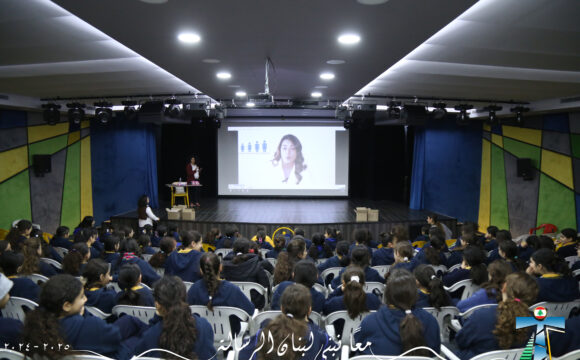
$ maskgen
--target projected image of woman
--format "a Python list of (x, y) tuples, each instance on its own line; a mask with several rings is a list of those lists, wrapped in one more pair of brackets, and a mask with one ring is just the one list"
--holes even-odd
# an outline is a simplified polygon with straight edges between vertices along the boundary
[(282, 183), (294, 185), (297, 185), (301, 183), (303, 179), (303, 171), (306, 170), (307, 166), (304, 162), (304, 158), (302, 152), (302, 146), (297, 137), (291, 134), (283, 136), (274, 155), (272, 162), (273, 166), (276, 167), (280, 164), (282, 169)]

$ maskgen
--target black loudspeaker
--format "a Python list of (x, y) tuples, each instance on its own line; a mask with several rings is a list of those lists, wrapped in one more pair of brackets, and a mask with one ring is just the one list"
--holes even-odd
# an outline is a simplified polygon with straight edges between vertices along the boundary
[(528, 158), (519, 158), (521, 159), (517, 159), (517, 177), (521, 177), (525, 180), (533, 180), (533, 169), (532, 160)]
[(44, 176), (44, 174), (52, 172), (51, 171), (51, 155), (47, 155), (41, 154), (43, 155), (36, 154), (38, 155), (33, 155), (33, 167), (35, 175), (36, 176)]

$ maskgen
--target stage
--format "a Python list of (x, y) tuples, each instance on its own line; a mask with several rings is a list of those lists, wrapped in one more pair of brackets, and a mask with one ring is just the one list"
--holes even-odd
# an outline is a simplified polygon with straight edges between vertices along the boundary
[[(257, 225), (265, 225), (269, 234), (279, 227), (284, 226), (292, 228), (299, 226), (304, 228), (307, 236), (317, 232), (324, 232), (324, 228), (328, 226), (337, 228), (344, 234), (346, 239), (350, 239), (350, 235), (355, 228), (367, 227), (378, 241), (380, 232), (389, 231), (392, 226), (399, 224), (405, 225), (409, 227), (411, 237), (416, 236), (418, 228), (426, 223), (426, 219), (430, 211), (424, 210), (410, 210), (407, 205), (393, 202), (350, 199), (293, 199), (278, 198), (274, 199), (254, 198), (215, 198), (211, 199), (202, 199), (201, 207), (196, 209), (196, 221), (168, 220), (165, 209), (153, 209), (154, 213), (161, 218), (160, 223), (169, 227), (174, 226), (181, 230), (195, 229), (203, 234), (216, 226), (223, 232), (227, 224), (235, 224), (239, 229), (242, 235), (249, 238), (255, 234)], [(379, 210), (379, 222), (355, 222), (355, 207), (367, 207)], [(126, 213), (112, 216), (111, 220), (114, 225), (129, 225), (137, 230), (137, 210)], [(455, 233), (457, 222), (455, 218), (439, 215), (440, 221), (444, 223)]]

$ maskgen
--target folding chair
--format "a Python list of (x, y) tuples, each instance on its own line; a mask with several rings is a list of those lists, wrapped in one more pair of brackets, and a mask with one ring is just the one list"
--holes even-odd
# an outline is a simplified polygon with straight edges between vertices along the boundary
[[(551, 359), (556, 360), (575, 360), (580, 359), (580, 350), (577, 350), (570, 352), (559, 357), (555, 358), (554, 357)], [(0, 354), (1, 356), (1, 352)]]
[[(461, 318), (464, 320), (468, 318), (476, 311), (480, 309), (487, 308), (496, 307), (499, 305), (495, 304), (482, 304), (484, 305), (479, 305), (471, 308), (464, 312), (457, 315), (457, 317)], [(461, 330), (462, 326), (459, 320), (457, 319), (451, 319), (450, 326), (453, 330), (457, 332)]]
[(47, 277), (40, 274), (32, 274), (28, 275), (22, 276), (23, 278), (27, 278), (33, 281), (35, 284), (40, 285), (48, 281), (48, 279)]
[(381, 265), (377, 266), (372, 266), (372, 268), (376, 270), (379, 274), (380, 276), (384, 278), (387, 273), (389, 272), (391, 265)]
[(433, 307), (427, 307), (422, 309), (432, 314), (437, 321), (439, 325), (440, 330), (441, 342), (449, 342), (450, 328), (451, 321), (455, 316), (459, 315), (459, 311), (456, 307), (450, 306), (442, 307), (438, 310)]
[(85, 306), (85, 311), (87, 311), (93, 315), (94, 316), (103, 319), (103, 320), (112, 315), (110, 314), (104, 313), (104, 312), (97, 308), (92, 306)]
[(449, 287), (443, 287), (448, 293), (452, 293), (456, 291), (462, 290), (462, 293), (460, 299), (463, 300), (468, 298), (472, 296), (476, 291), (480, 289), (480, 286), (474, 284), (470, 278), (465, 280), (461, 280)]
[(215, 254), (221, 258), (223, 259), (226, 255), (232, 251), (232, 249), (230, 248), (223, 248), (215, 250)]
[[(320, 275), (322, 278), (325, 285), (328, 286), (334, 277), (338, 276), (339, 274), (343, 269), (342, 267), (333, 267), (327, 269), (323, 271)], [(332, 277), (329, 276), (332, 275)]]
[(126, 305), (117, 305), (112, 308), (112, 313), (118, 316), (121, 314), (125, 314), (133, 316), (137, 318), (147, 324), (155, 315), (156, 309), (155, 307), (134, 306)]
[(384, 294), (386, 287), (386, 285), (382, 283), (378, 282), (365, 282), (364, 287), (364, 291), (368, 293), (372, 293), (376, 295), (381, 299), (383, 294)]
[(9, 301), (4, 308), (0, 310), (2, 317), (15, 319), (20, 320), (23, 324), (26, 316), (26, 312), (33, 310), (38, 307), (38, 304), (28, 299), (17, 297), (10, 297)]
[[(246, 333), (250, 319), (250, 315), (243, 310), (234, 307), (218, 306), (213, 307), (213, 311), (210, 311), (206, 306), (192, 305), (190, 307), (192, 314), (196, 314), (205, 319), (211, 324), (214, 332), (214, 346), (217, 348), (226, 344), (231, 340), (231, 341), (236, 343), (238, 348), (241, 346), (244, 334)], [(236, 316), (240, 321), (240, 333), (236, 335), (235, 339), (232, 338), (233, 334), (230, 324), (230, 316)]]
[(154, 254), (143, 254), (141, 255), (144, 261), (145, 260), (146, 262), (150, 262), (149, 261), (153, 255)]
[(69, 250), (65, 248), (61, 247), (53, 247), (54, 249), (61, 258), (65, 258), (63, 257), (68, 254)]
[(261, 285), (257, 283), (251, 282), (242, 282), (232, 281), (231, 283), (235, 285), (245, 294), (247, 298), (251, 300), (251, 291), (256, 291), (265, 298), (265, 303), (264, 307), (265, 309), (269, 307), (268, 290)]
[(58, 261), (48, 258), (41, 257), (40, 260), (41, 261), (50, 265), (59, 270), (62, 270), (62, 265)]
[(441, 276), (447, 273), (448, 271), (447, 267), (444, 265), (427, 265), (430, 266), (432, 268), (437, 276)]
[(549, 317), (563, 317), (566, 319), (568, 319), (572, 313), (576, 310), (580, 309), (580, 300), (576, 300), (569, 302), (541, 302), (533, 305), (529, 307), (529, 311), (533, 311), (536, 307), (541, 306), (546, 308)]
[(1, 349), (0, 347), (0, 359), (13, 360), (22, 360), (26, 359), (26, 355), (17, 351), (6, 349), (2, 347)]
[[(337, 343), (339, 340), (344, 344), (351, 344), (351, 337), (354, 333), (355, 329), (359, 327), (363, 319), (371, 313), (367, 312), (359, 315), (352, 320), (345, 309), (341, 311), (334, 312), (328, 315), (324, 318), (324, 322), (326, 331), (330, 337), (332, 337)], [(344, 324), (343, 329), (341, 334), (335, 334), (334, 323), (339, 320), (344, 320)]]

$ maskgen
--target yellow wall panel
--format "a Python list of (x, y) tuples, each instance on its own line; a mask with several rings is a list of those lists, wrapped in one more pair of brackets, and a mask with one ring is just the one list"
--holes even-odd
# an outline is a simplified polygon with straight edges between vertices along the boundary
[(82, 129), (90, 127), (90, 122), (89, 120), (85, 120), (81, 122), (81, 129)]
[(23, 146), (8, 151), (0, 152), (0, 182), (1, 182), (24, 170), (28, 168), (29, 165), (28, 160), (28, 146)]
[(491, 130), (491, 126), (488, 124), (483, 124), (483, 130), (490, 132)]
[(478, 223), (481, 229), (486, 229), (490, 224), (491, 189), (491, 143), (483, 138), (482, 145), (482, 157), (481, 180), (480, 191), (479, 214)]
[(92, 182), (91, 163), (90, 136), (87, 136), (81, 140), (81, 157), (80, 161), (81, 167), (81, 213), (81, 217), (94, 215), (93, 214)]
[(74, 131), (76, 132), (69, 133), (68, 140), (68, 145), (70, 145), (79, 140), (80, 138), (80, 131)]
[(573, 176), (572, 167), (572, 161), (571, 157), (560, 154), (550, 151), (546, 150), (542, 150), (541, 167), (541, 171), (565, 185), (572, 189), (574, 188)]
[(493, 143), (502, 148), (503, 148), (503, 137), (501, 135), (493, 134), (492, 133), (491, 141), (492, 139), (492, 143)]
[(540, 147), (542, 144), (542, 135), (541, 130), (531, 129), (518, 127), (508, 126), (503, 125), (502, 129), (504, 137), (505, 136), (527, 143)]
[(49, 138), (59, 135), (66, 134), (69, 129), (69, 122), (63, 122), (52, 126), (48, 125), (30, 126), (28, 128), (28, 142), (32, 143)]

